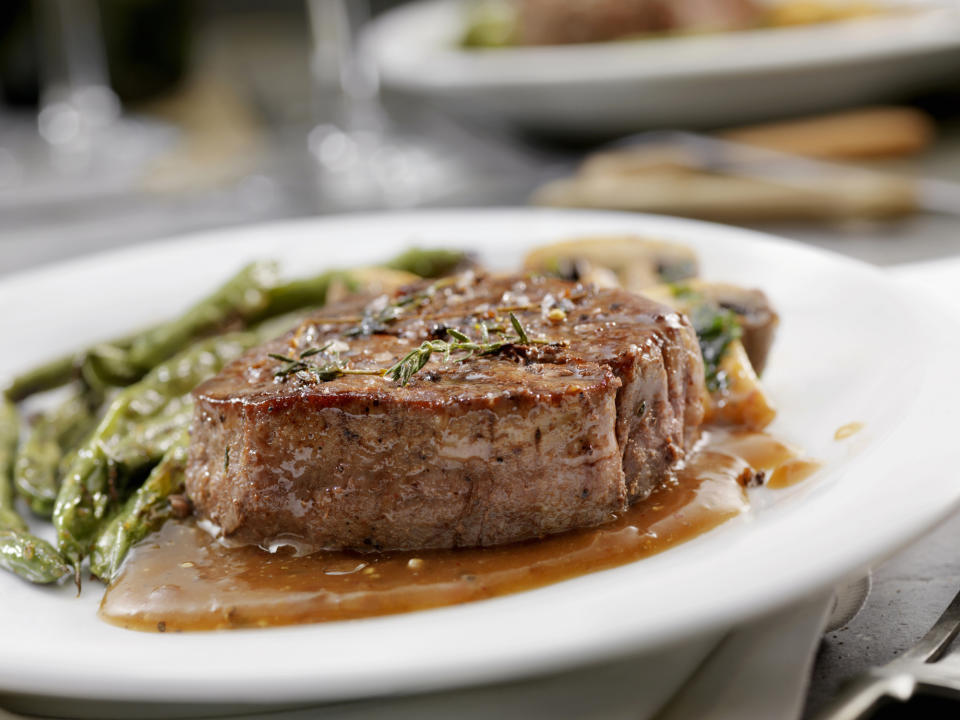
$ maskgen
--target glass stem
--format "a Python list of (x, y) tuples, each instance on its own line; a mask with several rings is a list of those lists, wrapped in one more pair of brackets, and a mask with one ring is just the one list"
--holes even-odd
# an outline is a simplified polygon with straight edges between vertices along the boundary
[(346, 131), (380, 131), (385, 121), (378, 99), (379, 89), (378, 79), (372, 65), (361, 57), (357, 50), (357, 31), (370, 16), (367, 0), (308, 0), (308, 9), (314, 45), (311, 61), (317, 96), (317, 117), (320, 122), (339, 127)]
[(41, 30), (43, 88), (40, 114), (38, 119), (40, 134), (53, 146), (68, 146), (81, 143), (89, 131), (108, 126), (115, 120), (119, 112), (119, 103), (110, 86), (96, 0), (36, 0)]

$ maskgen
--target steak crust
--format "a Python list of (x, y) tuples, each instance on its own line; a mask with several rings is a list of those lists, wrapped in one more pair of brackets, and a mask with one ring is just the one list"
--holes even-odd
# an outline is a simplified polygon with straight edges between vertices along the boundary
[[(641, 296), (614, 289), (597, 289), (555, 279), (467, 274), (436, 283), (412, 286), (391, 297), (327, 307), (287, 335), (252, 351), (197, 388), (186, 489), (198, 513), (215, 524), (226, 539), (272, 547), (288, 543), (304, 553), (326, 548), (420, 549), (502, 544), (603, 523), (669, 479), (696, 438), (703, 415), (703, 366), (695, 333), (683, 315)], [(376, 375), (344, 375), (322, 383), (307, 372), (275, 377), (284, 364), (270, 354), (294, 357), (311, 348), (328, 348), (310, 359), (328, 359), (333, 352), (352, 369), (386, 368), (428, 339), (444, 336), (450, 327), (477, 338), (480, 323), (512, 333), (507, 314), (513, 311), (528, 335), (545, 343), (510, 347), (495, 355), (447, 361), (437, 352), (406, 386)], [(382, 310), (387, 306), (401, 309), (392, 321)]]

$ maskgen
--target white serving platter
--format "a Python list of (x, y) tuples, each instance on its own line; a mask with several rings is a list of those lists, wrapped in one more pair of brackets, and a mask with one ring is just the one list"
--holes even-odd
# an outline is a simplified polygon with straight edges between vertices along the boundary
[[(95, 617), (101, 589), (91, 581), (77, 600), (71, 587), (40, 588), (0, 574), (0, 695), (147, 702), (274, 704), (320, 702), (431, 690), (534, 675), (605, 658), (647, 652), (717, 634), (738, 623), (806, 597), (856, 573), (910, 541), (954, 509), (960, 500), (954, 418), (960, 399), (956, 370), (960, 341), (957, 322), (871, 266), (773, 237), (718, 225), (652, 216), (549, 210), (440, 211), (336, 217), (205, 233), (48, 267), (0, 280), (1, 379), (45, 358), (177, 313), (251, 258), (279, 258), (290, 275), (374, 262), (411, 245), (471, 248), (493, 267), (515, 267), (526, 249), (540, 243), (587, 233), (632, 233), (684, 243), (700, 253), (704, 277), (764, 288), (780, 311), (782, 323), (764, 381), (781, 412), (772, 429), (826, 463), (818, 475), (788, 491), (758, 490), (752, 511), (692, 541), (645, 560), (527, 592), (461, 606), (365, 620), (261, 630), (182, 634), (142, 634), (109, 626)], [(866, 423), (861, 433), (839, 443), (834, 430), (853, 420)]]

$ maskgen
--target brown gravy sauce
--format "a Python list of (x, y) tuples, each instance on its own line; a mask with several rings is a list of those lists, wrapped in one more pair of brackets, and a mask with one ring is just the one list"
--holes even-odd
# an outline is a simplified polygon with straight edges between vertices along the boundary
[(806, 478), (819, 464), (800, 458), (799, 450), (765, 433), (713, 429), (676, 479), (603, 526), (500, 547), (370, 554), (334, 551), (296, 558), (281, 551), (273, 555), (257, 547), (225, 547), (192, 522), (170, 522), (137, 546), (117, 580), (107, 589), (98, 614), (106, 621), (126, 628), (149, 631), (178, 631), (273, 626), (377, 616), (451, 605), (527, 590), (599, 570), (615, 567), (658, 553), (712, 529), (749, 508), (745, 486), (769, 478), (768, 485), (781, 488)]

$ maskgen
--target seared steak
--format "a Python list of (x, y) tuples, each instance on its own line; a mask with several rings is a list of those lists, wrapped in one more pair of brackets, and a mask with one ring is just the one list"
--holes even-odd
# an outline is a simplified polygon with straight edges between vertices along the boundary
[(743, 29), (758, 26), (763, 19), (762, 5), (754, 0), (519, 0), (519, 43), (526, 45), (545, 45), (600, 42), (636, 35), (666, 32), (712, 32)]
[[(697, 436), (702, 417), (703, 369), (696, 335), (684, 316), (646, 298), (616, 289), (599, 290), (560, 280), (523, 276), (479, 277), (469, 274), (450, 280), (414, 286), (390, 298), (328, 307), (286, 336), (250, 352), (194, 391), (195, 409), (187, 490), (198, 512), (218, 526), (226, 538), (268, 546), (291, 544), (306, 552), (323, 548), (418, 549), (501, 544), (604, 522), (669, 479)], [(465, 352), (455, 352), (447, 362), (439, 351), (404, 385), (382, 376), (312, 372), (335, 363), (352, 371), (388, 368), (427, 339), (451, 340), (450, 327), (479, 341), (484, 324), (492, 338), (516, 336), (508, 314), (513, 312), (531, 342), (514, 342), (491, 354), (460, 360)], [(296, 360), (306, 351), (302, 368), (270, 356), (278, 354)]]

